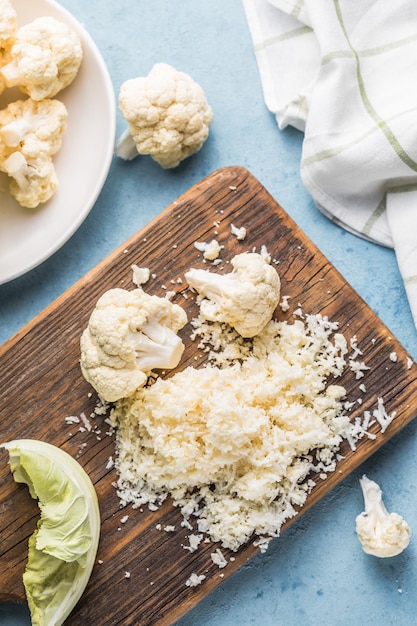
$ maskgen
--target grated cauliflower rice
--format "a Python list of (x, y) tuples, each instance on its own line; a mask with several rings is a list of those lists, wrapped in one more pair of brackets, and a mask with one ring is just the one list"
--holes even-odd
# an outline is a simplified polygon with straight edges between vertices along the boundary
[(259, 335), (250, 340), (241, 340), (235, 332), (225, 325), (194, 320), (194, 336), (208, 353), (209, 363), (199, 369), (188, 367), (167, 379), (159, 378), (148, 387), (139, 389), (132, 398), (119, 400), (112, 409), (111, 420), (116, 429), (116, 467), (118, 474), (117, 491), (122, 505), (158, 507), (169, 495), (181, 510), (183, 518), (196, 524), (198, 532), (205, 533), (214, 541), (234, 551), (252, 538), (265, 548), (271, 538), (279, 535), (282, 524), (295, 515), (314, 485), (311, 475), (315, 473), (320, 477), (335, 470), (338, 452), (343, 439), (353, 437), (343, 403), (345, 389), (333, 382), (346, 368), (347, 342), (342, 334), (336, 332), (338, 325), (319, 315), (308, 315), (291, 323), (272, 320)]

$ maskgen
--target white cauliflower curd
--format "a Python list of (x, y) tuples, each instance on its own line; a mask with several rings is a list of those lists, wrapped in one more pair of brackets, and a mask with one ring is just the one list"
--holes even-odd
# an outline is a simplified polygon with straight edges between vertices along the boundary
[(20, 90), (35, 100), (40, 100), (53, 97), (72, 82), (77, 74), (83, 57), (81, 41), (77, 33), (64, 23), (50, 16), (36, 18), (37, 19), (19, 28), (13, 37), (13, 42), (10, 48), (9, 57), (0, 68), (0, 76), (6, 87), (18, 86)]
[(81, 369), (84, 377), (96, 390), (104, 401), (111, 402), (132, 395), (140, 387), (146, 383), (150, 371), (154, 369), (171, 369), (177, 366), (184, 351), (184, 345), (177, 333), (187, 322), (187, 316), (182, 308), (166, 299), (146, 294), (140, 287), (131, 291), (115, 288), (104, 293), (99, 299), (90, 317), (89, 323), (81, 337)]
[(190, 76), (165, 63), (156, 63), (146, 77), (138, 77), (127, 80), (120, 88), (119, 99), (120, 109), (129, 126), (117, 142), (116, 151), (117, 155), (125, 159), (134, 159), (138, 154), (149, 155), (164, 168), (177, 167), (182, 160), (200, 150), (208, 136), (213, 114), (202, 89)]
[(10, 0), (0, 0), (0, 61), (4, 58), (4, 54), (10, 49), (15, 37), (17, 30), (17, 14)]
[(206, 320), (227, 323), (237, 331), (242, 337), (249, 338), (259, 333), (271, 319), (280, 298), (280, 279), (276, 270), (259, 253), (242, 253), (233, 257), (231, 261), (233, 271), (223, 275), (200, 269), (191, 269), (185, 273), (185, 278), (191, 288), (199, 294), (200, 313)]
[(67, 122), (67, 110), (64, 104), (58, 100), (48, 99), (37, 102), (30, 98), (10, 103), (5, 109), (0, 111), (0, 170), (10, 177), (9, 190), (12, 196), (23, 206), (27, 208), (34, 208), (50, 199), (56, 189), (58, 182), (52, 158), (60, 149)]
[(377, 483), (369, 479), (365, 475), (360, 479), (360, 483), (364, 498), (365, 510), (356, 517), (356, 529), (358, 537), (364, 551), (368, 554), (378, 557), (384, 558), (396, 556), (402, 552), (409, 544), (411, 536), (411, 531), (406, 521), (398, 513), (388, 513), (382, 499), (382, 492)]
[[(116, 468), (118, 472), (118, 493), (122, 505), (129, 503), (138, 508), (145, 503), (157, 506), (170, 495), (186, 520), (195, 520), (199, 531), (235, 551), (252, 537), (267, 541), (279, 534), (282, 524), (294, 515), (304, 503), (317, 475), (335, 470), (337, 451), (351, 423), (343, 410), (344, 388), (335, 384), (327, 385), (327, 377), (338, 377), (344, 369), (347, 346), (343, 335), (333, 334), (334, 325), (319, 316), (307, 317), (305, 322), (298, 320), (293, 324), (270, 321), (261, 333), (246, 342), (244, 351), (233, 361), (228, 361), (227, 350), (223, 356), (223, 367), (208, 365), (199, 369), (188, 367), (166, 379), (159, 378), (153, 385), (139, 389), (129, 398), (117, 402), (110, 416), (116, 428)], [(215, 324), (220, 345), (228, 345), (231, 329), (219, 340), (226, 325)]]
[[(10, 1), (11, 0), (0, 0), (0, 68), (10, 60), (10, 50), (13, 44), (17, 28), (17, 14)], [(0, 95), (5, 87), (4, 81), (0, 73)]]

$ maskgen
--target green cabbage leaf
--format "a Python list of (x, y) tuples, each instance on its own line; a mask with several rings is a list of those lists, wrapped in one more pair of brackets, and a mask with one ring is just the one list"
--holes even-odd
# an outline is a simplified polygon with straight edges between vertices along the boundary
[(33, 439), (19, 439), (1, 445), (9, 451), (9, 463), (15, 482), (27, 484), (31, 496), (39, 501), (40, 517), (37, 528), (29, 540), (27, 565), (23, 577), (23, 581), (33, 626), (60, 626), (72, 611), (84, 591), (90, 577), (96, 556), (100, 534), (100, 514), (96, 492), (90, 479), (80, 464), (66, 452), (51, 444)]

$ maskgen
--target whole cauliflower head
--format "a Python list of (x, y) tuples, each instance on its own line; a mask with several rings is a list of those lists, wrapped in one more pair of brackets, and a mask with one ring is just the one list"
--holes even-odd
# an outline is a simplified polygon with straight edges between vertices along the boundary
[(199, 294), (200, 314), (209, 321), (226, 323), (232, 326), (243, 338), (249, 338), (259, 334), (271, 319), (280, 297), (280, 279), (276, 270), (259, 253), (242, 253), (233, 257), (231, 261), (233, 271), (223, 275), (200, 269), (191, 269), (184, 274), (189, 286)]
[(190, 76), (165, 63), (159, 63), (154, 65), (147, 77), (132, 78), (121, 85), (119, 96), (119, 104), (121, 112), (129, 125), (129, 129), (121, 137), (117, 145), (117, 154), (123, 158), (134, 158), (138, 154), (149, 155), (164, 168), (172, 168), (178, 166), (181, 161), (199, 150), (208, 136), (213, 114), (202, 89)]
[(61, 101), (49, 99), (38, 102), (30, 98), (10, 103), (5, 109), (0, 111), (0, 170), (6, 173), (10, 177), (9, 189), (12, 196), (23, 206), (27, 208), (34, 208), (50, 199), (58, 186), (58, 181), (52, 158), (55, 153), (60, 149), (67, 122), (67, 109)]
[(80, 339), (81, 355), (80, 365), (83, 375), (105, 401), (110, 402), (131, 396), (137, 389), (145, 384), (152, 369), (171, 369), (177, 366), (184, 351), (184, 345), (177, 333), (187, 322), (186, 313), (181, 307), (164, 298), (147, 294), (140, 288), (129, 291), (119, 288), (114, 288), (103, 294), (98, 301), (90, 317), (89, 323)]
[(0, 75), (7, 87), (19, 86), (21, 90), (35, 100), (40, 100), (54, 96), (73, 81), (79, 70), (83, 56), (81, 40), (77, 33), (66, 24), (50, 16), (40, 17), (18, 29), (10, 52), (11, 60), (0, 68)]
[(411, 531), (406, 521), (398, 513), (388, 513), (382, 499), (382, 493), (380, 488), (377, 483), (369, 479), (364, 475), (360, 481), (361, 487), (363, 492), (365, 505), (365, 511), (358, 515), (356, 519), (356, 529), (358, 537), (364, 551), (368, 554), (383, 558), (395, 556), (401, 553), (409, 544), (411, 535)]

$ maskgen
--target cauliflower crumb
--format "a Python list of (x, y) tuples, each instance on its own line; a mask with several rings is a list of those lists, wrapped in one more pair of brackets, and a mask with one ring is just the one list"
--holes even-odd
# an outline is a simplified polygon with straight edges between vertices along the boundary
[(173, 525), (167, 525), (164, 527), (164, 531), (168, 533), (176, 532), (175, 531), (175, 526)]
[(197, 575), (196, 573), (192, 573), (188, 579), (186, 581), (186, 586), (190, 587), (194, 587), (200, 585), (206, 578), (205, 574)]
[(80, 422), (80, 420), (78, 416), (69, 416), (65, 417), (65, 422), (68, 424), (76, 424)]
[(236, 237), (238, 241), (242, 241), (245, 240), (247, 233), (247, 229), (244, 227), (237, 227), (233, 224), (231, 224), (231, 233)]
[(266, 263), (270, 264), (271, 262), (271, 256), (265, 245), (262, 245), (261, 248), (260, 254), (265, 261)]
[(188, 546), (184, 546), (182, 547), (190, 552), (195, 552), (198, 548), (203, 539), (203, 535), (201, 534), (198, 535), (192, 534), (188, 537), (189, 541), (189, 545)]
[(194, 247), (201, 252), (203, 252), (203, 259), (214, 261), (218, 258), (223, 247), (222, 244), (221, 246), (215, 238), (208, 243), (204, 242), (194, 242)]
[(360, 361), (356, 361), (352, 359), (349, 359), (349, 365), (351, 370), (355, 375), (355, 377), (357, 380), (363, 377), (365, 371), (370, 369), (364, 362)]
[(227, 561), (224, 555), (220, 549), (218, 548), (217, 550), (210, 555), (213, 562), (215, 564), (221, 569), (227, 566)]
[(290, 296), (286, 295), (284, 297), (283, 295), (281, 301), (279, 304), (280, 307), (283, 312), (287, 312), (289, 309), (290, 308), (289, 303)]
[(261, 553), (265, 553), (268, 548), (270, 542), (272, 538), (271, 536), (270, 538), (264, 537), (260, 537), (254, 541), (253, 544), (256, 547), (258, 547)]
[(394, 410), (391, 414), (388, 414), (385, 408), (383, 398), (379, 396), (377, 400), (379, 406), (373, 411), (373, 415), (381, 426), (381, 431), (383, 434), (397, 414)]
[(150, 277), (150, 270), (147, 268), (140, 267), (134, 263), (131, 267), (133, 274), (132, 280), (134, 284), (139, 287), (144, 284), (147, 283)]

